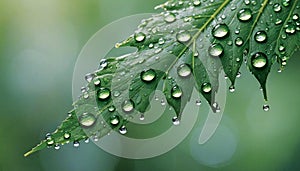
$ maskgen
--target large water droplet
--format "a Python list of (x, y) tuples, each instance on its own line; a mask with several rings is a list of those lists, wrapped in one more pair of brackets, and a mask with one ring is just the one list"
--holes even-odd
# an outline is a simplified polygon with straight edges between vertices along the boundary
[(120, 117), (118, 115), (114, 115), (110, 117), (110, 124), (114, 126), (118, 125), (120, 122)]
[(203, 83), (201, 87), (202, 91), (205, 93), (210, 93), (212, 89), (211, 84), (209, 83)]
[(252, 11), (248, 8), (244, 8), (240, 10), (237, 15), (238, 19), (243, 22), (249, 21), (252, 17)]
[(242, 38), (238, 37), (235, 39), (235, 45), (238, 46), (242, 46), (244, 42)]
[(123, 126), (119, 129), (119, 133), (124, 135), (125, 134), (127, 133), (127, 128), (124, 126)]
[(146, 82), (150, 82), (154, 80), (156, 77), (156, 72), (152, 69), (148, 69), (150, 70), (142, 71), (140, 76), (142, 80)]
[(176, 36), (177, 40), (182, 43), (184, 43), (188, 42), (191, 38), (191, 34), (187, 31), (180, 31)]
[(145, 40), (146, 36), (144, 33), (140, 32), (138, 34), (137, 32), (134, 36), (134, 40), (135, 38), (136, 42), (143, 42)]
[(267, 38), (267, 35), (265, 31), (260, 31), (256, 32), (254, 37), (256, 41), (260, 43), (265, 42), (266, 42)]
[(276, 12), (280, 12), (281, 10), (281, 5), (279, 3), (275, 3), (273, 6), (273, 10)]
[(270, 106), (268, 105), (263, 105), (263, 110), (266, 111), (266, 112), (270, 110)]
[(214, 57), (220, 57), (223, 53), (224, 50), (222, 45), (218, 43), (214, 44), (209, 47), (209, 54)]
[(253, 54), (251, 58), (252, 66), (258, 69), (265, 67), (267, 64), (267, 57), (264, 53), (258, 52), (254, 54), (254, 56)]
[(191, 70), (190, 66), (186, 64), (182, 64), (177, 68), (177, 72), (180, 77), (186, 77), (190, 76), (192, 71)]
[(106, 88), (101, 88), (98, 92), (98, 98), (101, 100), (105, 100), (110, 97), (110, 90)]
[(227, 25), (225, 24), (219, 24), (215, 26), (212, 31), (212, 35), (216, 38), (222, 38), (226, 37), (229, 33), (229, 29)]
[(94, 125), (96, 121), (96, 118), (93, 114), (89, 113), (86, 113), (82, 114), (79, 118), (79, 122), (82, 126), (88, 128), (86, 127), (90, 127)]
[(125, 100), (122, 104), (122, 108), (125, 113), (129, 113), (133, 111), (134, 109), (134, 104), (132, 100)]
[(174, 86), (171, 91), (171, 93), (172, 97), (178, 99), (179, 97), (180, 99), (182, 95), (182, 91), (180, 87), (178, 86)]
[(170, 13), (166, 15), (164, 20), (168, 23), (171, 23), (175, 21), (176, 20), (176, 16), (172, 13)]
[(178, 125), (180, 124), (180, 121), (177, 117), (173, 117), (172, 119), (173, 125), (177, 126)]

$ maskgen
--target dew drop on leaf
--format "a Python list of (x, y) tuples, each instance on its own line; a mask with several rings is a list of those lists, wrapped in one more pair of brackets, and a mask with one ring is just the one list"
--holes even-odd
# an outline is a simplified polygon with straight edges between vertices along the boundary
[(124, 135), (125, 134), (127, 133), (127, 128), (124, 126), (123, 126), (119, 129), (119, 133)]
[(267, 64), (267, 57), (264, 53), (258, 52), (256, 53), (253, 55), (252, 55), (251, 59), (252, 65), (253, 67), (259, 69), (265, 67)]
[(177, 68), (177, 72), (180, 77), (186, 77), (190, 76), (192, 71), (191, 70), (190, 66), (186, 64), (182, 64)]
[(118, 115), (114, 115), (110, 117), (110, 124), (114, 126), (118, 125), (120, 122), (120, 117)]
[(124, 112), (129, 113), (133, 111), (134, 107), (134, 102), (133, 104), (132, 100), (125, 100), (122, 104), (122, 108)]
[(60, 148), (60, 146), (61, 145), (58, 144), (54, 145), (54, 149), (57, 150), (61, 149)]
[(116, 110), (115, 105), (114, 107), (113, 105), (109, 107), (108, 110), (110, 112), (114, 112)]
[(210, 93), (212, 89), (211, 84), (209, 83), (203, 83), (201, 87), (202, 91), (205, 93)]
[(226, 37), (229, 33), (229, 29), (227, 25), (225, 24), (217, 24), (213, 29), (212, 31), (212, 35), (216, 38), (222, 38)]
[(95, 77), (93, 80), (94, 85), (96, 86), (100, 86), (101, 82), (101, 81), (100, 77)]
[(240, 21), (244, 22), (249, 21), (252, 17), (252, 11), (248, 8), (244, 8), (242, 9), (238, 12), (237, 17)]
[(292, 17), (292, 19), (296, 21), (297, 20), (299, 19), (299, 15), (298, 14), (294, 14)]
[(65, 140), (70, 139), (71, 135), (70, 133), (66, 132), (67, 133), (64, 133), (63, 137), (65, 138), (63, 139), (67, 139)]
[(99, 68), (100, 70), (106, 68), (108, 65), (108, 63), (106, 59), (101, 59), (100, 63), (99, 64)]
[(281, 5), (279, 3), (275, 3), (273, 6), (273, 10), (276, 12), (280, 12), (281, 10)]
[(196, 105), (199, 106), (200, 106), (202, 102), (200, 101), (202, 100), (196, 100)]
[(88, 92), (84, 92), (83, 94), (83, 98), (86, 99), (90, 98), (89, 97), (89, 96)]
[(285, 30), (286, 33), (288, 34), (292, 34), (296, 33), (296, 30), (294, 25), (291, 24), (289, 25), (288, 26)]
[(270, 110), (270, 106), (268, 105), (263, 105), (263, 110), (266, 111), (266, 112)]
[(242, 38), (238, 37), (235, 39), (235, 45), (238, 46), (242, 46), (244, 42)]
[(79, 141), (74, 141), (73, 144), (74, 147), (77, 148), (81, 145), (80, 144)]
[(149, 82), (153, 81), (156, 77), (156, 72), (152, 69), (148, 69), (150, 70), (142, 71), (140, 76), (143, 81), (145, 82)]
[(47, 135), (46, 133), (46, 142), (47, 146), (51, 146), (54, 145), (55, 142), (54, 141), (51, 136), (52, 135), (48, 133)]
[(177, 126), (178, 125), (180, 124), (180, 121), (177, 117), (173, 117), (172, 119), (173, 125)]
[(85, 75), (85, 80), (89, 83), (92, 81), (95, 76), (94, 74), (90, 73), (89, 73)]
[(142, 121), (146, 119), (145, 118), (144, 114), (141, 114), (139, 119)]
[(140, 32), (138, 34), (137, 32), (134, 36), (135, 41), (138, 42), (143, 42), (145, 40), (146, 36), (144, 33)]
[(161, 105), (164, 106), (166, 105), (166, 102), (163, 100), (161, 100)]
[(235, 86), (233, 85), (232, 84), (229, 88), (229, 90), (231, 93), (235, 92)]
[(209, 51), (208, 49), (210, 55), (214, 57), (218, 57), (222, 55), (224, 50), (222, 45), (218, 43), (214, 44), (213, 44), (209, 47)]
[(180, 31), (176, 36), (177, 40), (182, 43), (184, 43), (188, 42), (191, 38), (191, 34), (187, 31)]
[(166, 15), (164, 19), (167, 23), (171, 23), (175, 21), (176, 19), (175, 15), (172, 13), (170, 13)]
[(285, 7), (289, 6), (290, 0), (282, 0), (282, 5)]
[(194, 0), (193, 3), (194, 6), (198, 6), (201, 5), (201, 1), (199, 0)]
[(172, 97), (176, 99), (181, 98), (182, 94), (182, 91), (180, 87), (176, 85), (177, 86), (175, 86), (171, 89), (171, 93)]
[(88, 128), (86, 127), (90, 127), (94, 125), (96, 121), (96, 117), (91, 113), (83, 113), (79, 118), (79, 122), (82, 126)]
[(101, 100), (105, 100), (110, 97), (110, 90), (106, 88), (101, 88), (98, 92), (98, 98)]
[(256, 31), (254, 38), (256, 39), (254, 40), (260, 43), (265, 42), (266, 42), (267, 38), (267, 35), (265, 31), (259, 31), (257, 33)]
[(119, 92), (121, 91), (114, 91), (113, 94), (114, 97), (119, 97), (121, 93)]
[(241, 72), (238, 72), (236, 76), (238, 78), (242, 77), (241, 76)]

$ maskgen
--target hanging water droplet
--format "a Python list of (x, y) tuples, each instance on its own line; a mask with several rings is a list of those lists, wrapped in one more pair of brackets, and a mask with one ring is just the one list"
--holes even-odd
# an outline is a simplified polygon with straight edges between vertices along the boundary
[(134, 102), (133, 104), (132, 100), (125, 100), (122, 104), (122, 108), (125, 113), (129, 113), (133, 111), (134, 109)]
[(60, 148), (60, 146), (61, 145), (58, 144), (54, 145), (54, 149), (57, 150), (61, 149)]
[(176, 20), (176, 16), (172, 13), (170, 13), (166, 15), (164, 20), (168, 23), (171, 23), (175, 21)]
[(244, 42), (242, 38), (238, 37), (235, 39), (235, 45), (238, 46), (242, 46)]
[(171, 91), (171, 93), (172, 97), (176, 99), (181, 98), (182, 94), (182, 91), (180, 87), (178, 86), (174, 86)]
[(270, 110), (270, 106), (266, 104), (267, 105), (263, 105), (263, 110), (267, 112), (268, 111)]
[(85, 143), (89, 143), (90, 139), (88, 138), (87, 137), (84, 141)]
[(110, 124), (114, 126), (118, 125), (120, 122), (120, 117), (118, 115), (114, 115), (110, 117)]
[(244, 8), (240, 10), (237, 15), (238, 19), (243, 22), (249, 21), (252, 17), (252, 11), (248, 8)]
[(79, 141), (74, 141), (73, 144), (74, 147), (78, 148), (80, 145)]
[(208, 52), (209, 50), (209, 54), (214, 57), (220, 57), (223, 53), (224, 50), (222, 45), (218, 43), (214, 44), (210, 46)]
[(119, 133), (124, 135), (125, 134), (127, 133), (127, 128), (124, 126), (123, 126), (119, 129)]
[(146, 36), (144, 33), (140, 32), (138, 34), (137, 32), (134, 36), (134, 40), (135, 38), (136, 42), (143, 42), (145, 40)]
[(200, 101), (202, 100), (196, 100), (196, 105), (199, 106), (200, 106), (202, 102)]
[(216, 38), (222, 38), (226, 37), (229, 33), (229, 29), (227, 25), (225, 24), (217, 24), (213, 29), (212, 31), (212, 35)]
[(94, 85), (96, 86), (100, 86), (101, 82), (101, 81), (100, 77), (95, 77), (93, 80)]
[(177, 40), (182, 43), (184, 43), (188, 42), (191, 38), (191, 34), (187, 31), (183, 31), (185, 30), (181, 31), (176, 35)]
[(260, 31), (256, 32), (254, 37), (256, 41), (260, 43), (265, 42), (266, 42), (267, 38), (267, 35), (265, 31)]
[(148, 69), (150, 70), (142, 71), (140, 76), (143, 81), (145, 82), (149, 82), (153, 81), (156, 77), (156, 72), (152, 69)]
[(299, 19), (299, 15), (298, 14), (294, 14), (292, 17), (292, 19), (296, 21), (297, 20)]
[(93, 114), (89, 113), (83, 113), (79, 118), (79, 122), (82, 126), (87, 128), (93, 126), (95, 124), (96, 120), (96, 118)]
[(64, 139), (68, 140), (66, 139), (70, 139), (71, 135), (71, 134), (67, 132), (63, 134), (65, 135), (64, 136), (63, 135)]
[(95, 76), (94, 74), (90, 73), (89, 73), (85, 75), (85, 80), (89, 83), (92, 81)]
[(232, 84), (229, 88), (229, 90), (231, 93), (235, 92), (235, 86), (233, 85)]
[(252, 66), (258, 69), (262, 68), (266, 66), (268, 61), (267, 62), (267, 57), (264, 53), (258, 52), (254, 54), (254, 56), (253, 54), (251, 58)]
[(177, 68), (177, 72), (180, 77), (186, 77), (190, 76), (192, 71), (191, 70), (190, 66), (186, 64), (182, 64)]
[(55, 142), (52, 138), (51, 134), (49, 133), (47, 134), (46, 135), (46, 140), (47, 146), (50, 146), (54, 145)]
[(201, 1), (199, 0), (194, 0), (193, 3), (194, 6), (198, 6), (201, 5)]
[(201, 88), (204, 93), (210, 93), (212, 89), (211, 84), (209, 83), (203, 83)]
[(110, 96), (110, 90), (106, 88), (100, 88), (98, 92), (98, 98), (101, 100), (105, 100), (109, 98)]
[(180, 121), (177, 117), (173, 117), (172, 119), (173, 125), (177, 126), (178, 125), (180, 124)]
[(275, 3), (273, 6), (273, 10), (276, 12), (280, 12), (281, 10), (281, 5), (279, 3)]
[(163, 100), (161, 100), (161, 105), (164, 106), (166, 105), (166, 102)]

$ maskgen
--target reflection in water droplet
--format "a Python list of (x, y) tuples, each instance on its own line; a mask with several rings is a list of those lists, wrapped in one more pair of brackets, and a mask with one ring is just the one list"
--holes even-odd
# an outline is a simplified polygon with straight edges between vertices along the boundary
[(235, 92), (235, 86), (233, 85), (232, 84), (229, 88), (229, 90), (231, 93)]
[(143, 42), (145, 40), (146, 36), (144, 33), (140, 32), (138, 34), (137, 32), (134, 36), (134, 40), (135, 38), (136, 42)]
[(262, 68), (266, 66), (268, 61), (267, 62), (267, 57), (264, 53), (258, 52), (254, 54), (254, 56), (253, 54), (251, 58), (252, 66), (258, 69)]
[(222, 45), (218, 43), (214, 44), (209, 47), (209, 54), (214, 57), (220, 57), (223, 53), (224, 50)]
[(225, 24), (217, 24), (213, 29), (212, 31), (212, 35), (216, 38), (222, 38), (226, 37), (229, 33), (229, 29), (227, 25)]
[(70, 139), (71, 135), (71, 134), (66, 132), (65, 134), (64, 132), (64, 139), (67, 139), (65, 140)]
[(182, 43), (184, 43), (188, 42), (191, 38), (191, 34), (187, 31), (180, 31), (176, 36), (177, 40)]
[(119, 129), (119, 133), (124, 135), (125, 134), (127, 133), (127, 128), (124, 126), (123, 126)]
[(242, 38), (238, 37), (235, 39), (235, 45), (238, 46), (242, 46), (244, 42)]
[(132, 100), (125, 100), (122, 104), (122, 108), (125, 113), (131, 113), (134, 109), (134, 102), (133, 104)]
[(96, 86), (100, 86), (101, 82), (101, 81), (100, 77), (95, 77), (93, 80), (94, 85)]
[(182, 94), (182, 91), (180, 87), (178, 86), (174, 86), (171, 91), (171, 93), (172, 97), (176, 99), (181, 98)]
[(168, 23), (171, 23), (175, 21), (176, 19), (175, 15), (172, 13), (170, 13), (166, 15), (164, 20)]
[(73, 144), (74, 147), (78, 148), (80, 145), (79, 141), (74, 141)]
[(179, 76), (183, 77), (187, 77), (191, 75), (191, 69), (189, 65), (185, 64), (181, 64), (177, 69), (177, 72)]
[(248, 8), (244, 8), (240, 10), (237, 15), (238, 19), (243, 22), (249, 21), (252, 17), (252, 11)]
[(270, 106), (268, 105), (263, 105), (263, 110), (266, 111), (266, 112), (270, 110)]
[(210, 93), (212, 89), (211, 84), (209, 83), (203, 83), (201, 88), (204, 93)]
[(98, 92), (98, 98), (101, 100), (105, 100), (109, 98), (110, 96), (110, 90), (106, 88), (101, 88)]
[(140, 76), (142, 80), (146, 82), (150, 82), (154, 80), (156, 77), (156, 72), (152, 69), (151, 69), (141, 72), (141, 76)]
[(108, 110), (110, 112), (114, 112), (116, 110), (115, 105), (114, 107), (113, 105), (109, 107)]
[(120, 122), (120, 117), (118, 115), (114, 115), (110, 117), (110, 124), (114, 126), (118, 125)]
[(178, 125), (180, 124), (180, 121), (177, 117), (173, 117), (172, 119), (173, 125), (177, 126)]
[(261, 43), (262, 42), (266, 42), (267, 38), (267, 35), (265, 31), (260, 31), (256, 32), (254, 37), (257, 42)]
[(79, 122), (82, 126), (88, 128), (86, 127), (90, 127), (94, 125), (96, 121), (96, 118), (93, 114), (89, 113), (86, 113), (82, 114), (79, 118)]

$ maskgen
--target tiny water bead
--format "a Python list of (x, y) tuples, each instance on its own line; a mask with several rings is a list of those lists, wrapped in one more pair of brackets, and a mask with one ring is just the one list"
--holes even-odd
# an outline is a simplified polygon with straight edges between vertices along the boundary
[(186, 43), (187, 42), (191, 39), (191, 34), (187, 31), (183, 30), (179, 32), (176, 36), (177, 40), (182, 43)]
[(94, 85), (96, 86), (100, 86), (101, 82), (101, 81), (100, 77), (95, 77), (93, 80)]
[(74, 147), (77, 148), (81, 145), (80, 144), (79, 141), (74, 141), (73, 144)]
[(134, 109), (134, 104), (132, 100), (125, 100), (122, 104), (122, 108), (125, 113), (129, 113), (133, 111)]
[(283, 6), (285, 7), (289, 6), (290, 2), (290, 0), (283, 0), (282, 3)]
[(79, 122), (81, 125), (82, 126), (87, 128), (93, 126), (96, 122), (96, 117), (91, 113), (83, 113), (79, 118)]
[(235, 92), (235, 86), (233, 85), (232, 84), (229, 88), (229, 90), (231, 93)]
[(89, 73), (85, 75), (85, 80), (89, 83), (92, 81), (95, 76), (94, 74), (90, 73)]
[(113, 105), (109, 107), (108, 110), (110, 112), (114, 112), (116, 110), (115, 105), (114, 107)]
[(267, 35), (265, 31), (260, 31), (256, 32), (254, 36), (255, 40), (256, 41), (260, 43), (266, 42), (267, 38)]
[(127, 128), (125, 126), (121, 126), (123, 127), (119, 128), (119, 133), (124, 135), (125, 134), (127, 133)]
[(294, 14), (292, 17), (293, 20), (297, 21), (299, 19), (299, 15), (298, 14)]
[(153, 81), (156, 77), (156, 72), (152, 69), (148, 69), (150, 70), (142, 71), (140, 76), (143, 81), (145, 82), (149, 82)]
[(63, 139), (67, 139), (65, 140), (70, 139), (71, 135), (71, 134), (66, 132), (67, 133), (64, 133), (63, 137), (65, 138)]
[(60, 148), (60, 146), (61, 145), (58, 144), (54, 145), (54, 149), (57, 150), (61, 149)]
[(212, 89), (211, 84), (209, 83), (203, 83), (201, 87), (202, 91), (205, 93), (210, 93)]
[(199, 0), (194, 0), (193, 3), (194, 6), (198, 6), (201, 5), (201, 1)]
[(172, 97), (176, 99), (181, 98), (182, 94), (182, 91), (180, 87), (178, 86), (174, 86), (171, 91), (171, 93)]
[(180, 121), (177, 117), (173, 117), (172, 119), (173, 125), (177, 126), (178, 125), (180, 124)]
[(196, 105), (199, 106), (200, 106), (202, 102), (200, 101), (202, 100), (196, 100)]
[(229, 33), (229, 29), (227, 25), (225, 24), (217, 24), (213, 29), (212, 31), (212, 35), (216, 38), (222, 38), (226, 37)]
[(209, 47), (209, 51), (208, 49), (210, 55), (213, 57), (220, 57), (223, 53), (224, 49), (222, 45), (218, 43), (214, 44), (213, 44)]
[(268, 61), (267, 62), (267, 57), (264, 53), (258, 52), (254, 54), (253, 54), (251, 58), (251, 63), (253, 67), (258, 69), (262, 68), (266, 66)]
[(235, 45), (238, 46), (242, 46), (244, 42), (242, 38), (238, 37), (235, 39)]
[(46, 135), (46, 142), (47, 146), (51, 146), (54, 145), (55, 142), (52, 138), (51, 134), (49, 133), (47, 134)]
[(110, 117), (110, 124), (114, 126), (118, 125), (120, 122), (120, 117), (118, 115), (114, 115)]
[(177, 68), (177, 72), (180, 77), (186, 77), (190, 76), (192, 71), (191, 70), (190, 66), (186, 64), (182, 64)]
[(176, 20), (176, 16), (172, 13), (170, 13), (166, 15), (164, 19), (167, 23), (171, 23), (175, 21)]
[(268, 111), (270, 110), (270, 106), (266, 104), (267, 105), (263, 105), (263, 110), (267, 112)]
[(281, 5), (279, 3), (275, 3), (273, 6), (274, 13), (275, 12), (280, 12), (281, 10)]
[(140, 32), (138, 34), (137, 32), (134, 36), (135, 41), (138, 42), (143, 42), (145, 40), (146, 36), (144, 33)]
[(101, 88), (98, 92), (98, 98), (101, 100), (105, 100), (110, 97), (110, 90), (107, 88)]
[(238, 12), (237, 17), (240, 21), (244, 22), (249, 21), (252, 17), (252, 11), (248, 8), (244, 8), (242, 9)]
[(292, 34), (296, 33), (296, 29), (294, 25), (291, 24), (289, 25), (288, 26), (285, 30), (286, 33), (288, 34)]
[(103, 69), (107, 67), (108, 65), (108, 63), (106, 59), (101, 59), (101, 60), (99, 64), (99, 69)]

